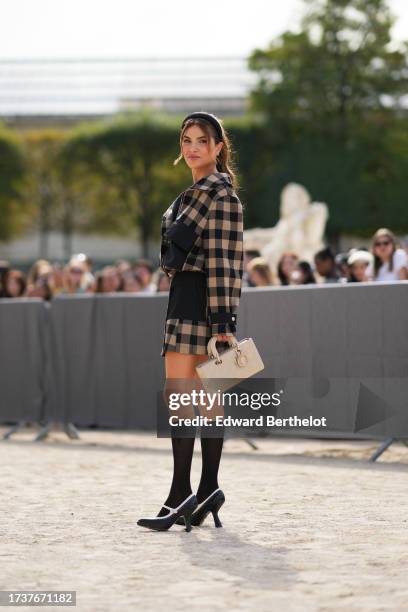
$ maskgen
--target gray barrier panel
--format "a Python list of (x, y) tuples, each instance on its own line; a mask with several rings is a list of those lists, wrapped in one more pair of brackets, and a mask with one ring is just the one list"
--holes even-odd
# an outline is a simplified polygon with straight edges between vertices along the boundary
[[(43, 415), (85, 426), (94, 424), (109, 427), (155, 429), (157, 396), (164, 384), (164, 359), (160, 356), (168, 294), (119, 294), (59, 296), (44, 307), (40, 300), (0, 300), (0, 380), (2, 389), (0, 419), (4, 421)], [(408, 281), (395, 283), (359, 284), (243, 289), (238, 320), (237, 338), (253, 336), (265, 364), (265, 369), (258, 377), (280, 379), (284, 385), (291, 379), (305, 379), (298, 391), (315, 405), (329, 402), (332, 410), (344, 410), (344, 430), (351, 431), (361, 394), (361, 384), (356, 385), (356, 379), (369, 380), (368, 388), (384, 397), (393, 397), (402, 409), (405, 386), (408, 380)], [(407, 430), (406, 420), (402, 418), (399, 426)], [(398, 419), (388, 426), (396, 428)], [(46, 403), (44, 386), (48, 389)], [(44, 311), (49, 315), (49, 326)]]
[(268, 288), (251, 290), (244, 289), (240, 309), (240, 317), (246, 319), (243, 323), (245, 333), (254, 337), (266, 366), (262, 377), (272, 377), (404, 377), (408, 375), (408, 280), (397, 283), (361, 283), (337, 285)]
[(48, 335), (48, 318), (49, 308), (41, 299), (31, 298), (4, 299), (0, 300), (0, 422), (11, 422), (23, 420), (37, 422), (48, 417), (47, 408), (47, 393), (49, 369), (49, 349), (47, 345)]
[(242, 302), (248, 333), (253, 336), (265, 363), (265, 369), (258, 377), (281, 379), (280, 386), (290, 385), (291, 398), (300, 416), (311, 412), (336, 415), (337, 432), (353, 432), (357, 424), (369, 421), (369, 411), (376, 402), (378, 411), (381, 405), (386, 414), (396, 411), (394, 417), (365, 429), (364, 434), (408, 436), (408, 281), (395, 283), (357, 284), (269, 288), (245, 291)]
[(97, 295), (58, 296), (54, 301), (51, 316), (55, 339), (54, 350), (54, 368), (55, 374), (52, 395), (60, 419), (71, 421), (80, 426), (96, 424), (109, 427), (152, 429), (156, 425), (156, 393), (164, 384), (164, 360), (160, 355), (164, 320), (168, 295), (126, 294)]

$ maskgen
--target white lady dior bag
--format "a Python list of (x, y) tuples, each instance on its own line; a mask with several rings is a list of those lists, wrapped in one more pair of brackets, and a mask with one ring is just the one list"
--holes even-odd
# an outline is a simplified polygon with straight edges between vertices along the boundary
[(204, 388), (208, 392), (213, 392), (219, 390), (223, 392), (264, 369), (264, 364), (252, 338), (245, 338), (239, 341), (233, 336), (229, 337), (228, 342), (231, 346), (219, 354), (216, 347), (217, 337), (213, 336), (207, 344), (208, 360), (197, 365), (195, 369), (199, 377)]

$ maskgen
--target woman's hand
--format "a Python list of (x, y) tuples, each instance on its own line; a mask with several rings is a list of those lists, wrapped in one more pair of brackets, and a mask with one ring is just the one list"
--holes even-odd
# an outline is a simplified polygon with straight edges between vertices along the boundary
[(215, 337), (217, 337), (217, 341), (222, 342), (222, 341), (227, 342), (228, 342), (231, 337), (232, 339), (232, 336), (231, 335), (219, 334)]

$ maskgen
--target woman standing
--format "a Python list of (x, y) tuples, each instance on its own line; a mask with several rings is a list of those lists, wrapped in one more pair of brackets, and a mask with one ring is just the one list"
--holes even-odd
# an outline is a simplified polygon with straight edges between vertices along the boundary
[[(236, 331), (237, 311), (240, 299), (243, 271), (243, 209), (236, 192), (236, 179), (231, 166), (231, 148), (227, 134), (221, 122), (214, 115), (204, 112), (196, 112), (187, 116), (182, 123), (180, 137), (180, 154), (174, 163), (184, 159), (192, 172), (193, 184), (178, 196), (162, 217), (160, 266), (171, 279), (161, 356), (165, 357), (166, 387), (172, 379), (198, 380), (195, 366), (208, 359), (207, 343), (214, 335), (224, 347)], [(222, 527), (217, 512), (226, 499), (218, 484), (218, 471), (223, 445), (223, 437), (201, 437), (202, 463), (201, 479), (196, 495), (191, 491), (190, 476), (195, 437), (178, 437), (172, 430), (173, 478), (168, 496), (156, 517), (139, 519), (138, 525), (159, 530), (166, 530), (174, 524), (185, 524), (188, 532), (192, 525), (199, 525), (211, 511), (216, 527)]]

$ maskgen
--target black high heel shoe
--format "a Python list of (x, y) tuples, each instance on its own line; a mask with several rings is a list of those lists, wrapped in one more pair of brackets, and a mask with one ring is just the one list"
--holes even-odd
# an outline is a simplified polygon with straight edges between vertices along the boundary
[[(225, 496), (223, 492), (220, 488), (216, 488), (204, 501), (197, 505), (197, 506), (191, 515), (190, 521), (192, 526), (200, 526), (211, 511), (214, 521), (215, 527), (222, 527), (222, 524), (218, 516), (218, 512), (225, 501)], [(183, 524), (183, 517), (181, 517), (176, 520), (176, 524)]]
[[(137, 525), (159, 531), (168, 530), (174, 523), (181, 524), (185, 524), (187, 533), (191, 531), (191, 525), (190, 518), (194, 509), (196, 508), (198, 504), (196, 496), (192, 493), (180, 504), (176, 508), (172, 508), (166, 505), (162, 506), (171, 511), (164, 516), (148, 517), (141, 518), (137, 521)], [(179, 518), (182, 523), (176, 523)]]

